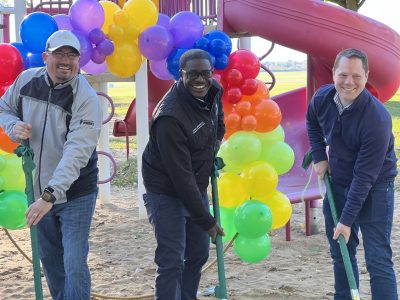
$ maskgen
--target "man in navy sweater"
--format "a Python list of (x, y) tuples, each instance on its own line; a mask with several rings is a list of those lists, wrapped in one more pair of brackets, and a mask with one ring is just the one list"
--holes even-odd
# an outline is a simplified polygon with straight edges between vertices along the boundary
[[(307, 112), (307, 127), (315, 170), (321, 179), (327, 171), (331, 175), (333, 193), (340, 220), (335, 229), (327, 199), (324, 199), (323, 209), (327, 237), (330, 245), (330, 250), (333, 261), (335, 280), (335, 299), (351, 299), (350, 291), (340, 250), (337, 240), (340, 234), (344, 235), (348, 247), (354, 273), (358, 284), (358, 271), (356, 255), (356, 249), (359, 243), (358, 234), (360, 228), (362, 233), (367, 269), (370, 275), (372, 300), (398, 300), (397, 289), (390, 242), (393, 219), (394, 201), (393, 181), (397, 173), (391, 115), (382, 104), (365, 88), (369, 72), (367, 55), (356, 49), (345, 49), (337, 55), (333, 69), (333, 84), (322, 86), (313, 97)], [(328, 145), (328, 154), (325, 152)]]

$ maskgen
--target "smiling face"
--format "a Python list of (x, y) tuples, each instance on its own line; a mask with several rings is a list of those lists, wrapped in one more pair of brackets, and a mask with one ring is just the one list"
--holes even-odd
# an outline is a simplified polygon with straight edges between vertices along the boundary
[(185, 67), (181, 70), (180, 74), (183, 84), (190, 94), (197, 98), (204, 98), (206, 95), (212, 84), (212, 67), (208, 59), (192, 59), (187, 61)]
[(79, 56), (74, 48), (67, 46), (58, 48), (58, 49), (50, 53), (43, 53), (43, 58), (46, 64), (48, 73), (50, 77), (54, 84), (62, 83), (68, 81), (78, 74), (80, 57)]
[(336, 91), (337, 91), (341, 100), (342, 101), (347, 104), (351, 104), (360, 94), (364, 89), (368, 79), (369, 72), (366, 71), (363, 66), (361, 58), (355, 57), (348, 58), (346, 57), (341, 57), (337, 65), (336, 69), (333, 70), (333, 80), (335, 84)]

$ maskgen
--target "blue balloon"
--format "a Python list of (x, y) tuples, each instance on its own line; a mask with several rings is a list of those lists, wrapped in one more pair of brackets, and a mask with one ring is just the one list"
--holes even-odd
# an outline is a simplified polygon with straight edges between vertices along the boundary
[(28, 69), (29, 67), (29, 62), (27, 58), (29, 52), (26, 48), (23, 43), (18, 42), (14, 42), (10, 44), (12, 45), (20, 52), (22, 59), (24, 63), (24, 70)]
[(225, 41), (224, 41), (221, 39), (214, 39), (210, 42), (210, 46), (209, 49), (210, 53), (217, 57), (218, 57), (226, 53), (226, 49), (227, 47)]
[(50, 35), (58, 30), (57, 22), (48, 14), (41, 12), (35, 12), (26, 16), (23, 20), (20, 27), (20, 36), (23, 43), (27, 50), (34, 53), (44, 52), (47, 40), (50, 36)]
[(29, 53), (27, 57), (28, 64), (28, 68), (32, 68), (41, 67), (45, 66), (45, 64), (43, 60), (42, 53)]
[(226, 46), (226, 48), (225, 53), (228, 57), (232, 50), (232, 43), (230, 38), (227, 34), (222, 31), (218, 30), (215, 30), (211, 31), (207, 34), (204, 36), (211, 42), (216, 39), (220, 39), (225, 42)]
[(194, 45), (194, 48), (199, 49), (201, 49), (205, 51), (209, 51), (209, 46), (210, 42), (206, 37), (202, 37), (196, 41)]
[(179, 61), (182, 54), (191, 49), (183, 48), (175, 48), (170, 54), (167, 59), (167, 68), (169, 72), (173, 75), (175, 80), (179, 80), (180, 77), (179, 72)]
[(215, 58), (215, 62), (214, 67), (218, 70), (223, 70), (227, 67), (229, 63), (229, 59), (227, 55), (224, 54), (220, 56)]

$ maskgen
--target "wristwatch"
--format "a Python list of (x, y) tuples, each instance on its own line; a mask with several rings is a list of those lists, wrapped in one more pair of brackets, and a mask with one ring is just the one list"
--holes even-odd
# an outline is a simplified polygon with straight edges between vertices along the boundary
[(53, 195), (54, 189), (51, 187), (49, 186), (45, 188), (41, 196), (41, 198), (45, 201), (50, 203), (54, 203), (56, 201), (56, 197)]

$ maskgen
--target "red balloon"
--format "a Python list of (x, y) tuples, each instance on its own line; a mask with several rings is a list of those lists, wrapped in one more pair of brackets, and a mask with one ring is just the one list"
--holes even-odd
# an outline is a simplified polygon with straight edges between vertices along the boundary
[(0, 97), (4, 95), (4, 94), (7, 90), (9, 87), (9, 85), (4, 85), (0, 84)]
[(260, 69), (260, 62), (258, 58), (255, 54), (248, 50), (241, 49), (234, 52), (229, 56), (229, 60), (230, 64), (229, 64), (228, 68), (234, 68), (238, 70), (242, 73), (244, 79), (252, 78), (255, 79), (259, 73)]
[(239, 86), (241, 85), (243, 81), (243, 77), (241, 72), (239, 70), (235, 69), (230, 69), (232, 70), (229, 70), (226, 76), (226, 82), (231, 86)]
[(247, 78), (249, 79), (245, 79), (241, 87), (242, 94), (245, 95), (251, 95), (255, 93), (257, 91), (258, 87), (258, 82), (257, 80), (252, 78)]
[(242, 94), (240, 88), (236, 88), (234, 87), (226, 90), (226, 97), (227, 101), (233, 104), (234, 104), (238, 103), (241, 99), (242, 98)]
[(277, 103), (272, 100), (268, 99), (262, 99), (254, 108), (254, 115), (257, 120), (257, 126), (256, 131), (261, 132), (268, 132), (276, 128), (280, 124), (282, 117), (280, 109)]
[(241, 116), (249, 115), (252, 111), (252, 106), (251, 102), (247, 101), (244, 101), (242, 100), (238, 102), (235, 107), (235, 111)]
[(1, 43), (0, 46), (0, 85), (8, 85), (12, 84), (17, 77), (23, 70), (23, 61), (21, 56), (18, 50), (13, 45)]
[(9, 153), (13, 153), (13, 151), (18, 145), (18, 144), (13, 142), (4, 131), (0, 128), (0, 149)]
[(252, 131), (256, 129), (257, 127), (257, 120), (255, 116), (253, 115), (247, 115), (243, 117), (242, 116), (241, 125), (241, 129), (245, 131)]

